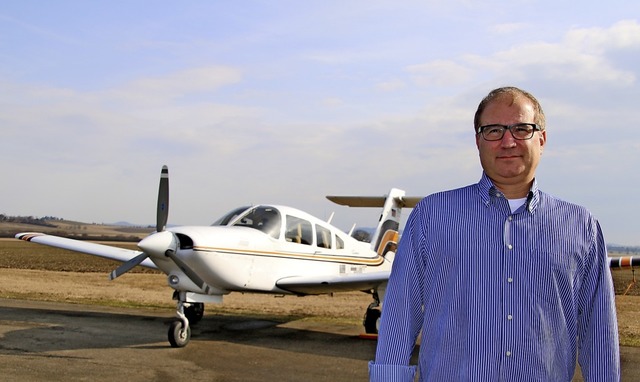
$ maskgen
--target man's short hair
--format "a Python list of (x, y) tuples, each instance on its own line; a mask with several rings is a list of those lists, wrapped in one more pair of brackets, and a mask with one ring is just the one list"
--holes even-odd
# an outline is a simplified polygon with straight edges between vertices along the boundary
[(483, 112), (488, 104), (497, 99), (505, 97), (511, 97), (511, 102), (513, 102), (520, 97), (524, 97), (531, 101), (535, 114), (533, 123), (535, 123), (541, 130), (545, 130), (546, 126), (546, 121), (544, 113), (540, 104), (534, 96), (528, 92), (516, 87), (501, 87), (491, 91), (480, 103), (474, 117), (474, 130), (477, 132), (480, 125), (480, 120)]

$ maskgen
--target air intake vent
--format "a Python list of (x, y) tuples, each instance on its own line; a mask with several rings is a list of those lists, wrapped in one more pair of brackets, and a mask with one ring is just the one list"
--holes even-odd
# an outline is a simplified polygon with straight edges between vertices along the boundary
[(192, 239), (188, 236), (183, 234), (177, 233), (176, 235), (180, 243), (179, 249), (193, 249), (194, 244)]

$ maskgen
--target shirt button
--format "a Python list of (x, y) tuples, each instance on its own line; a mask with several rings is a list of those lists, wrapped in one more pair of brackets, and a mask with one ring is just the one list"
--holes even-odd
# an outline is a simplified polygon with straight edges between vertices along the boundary
[(508, 219), (508, 221), (512, 221), (513, 220), (513, 216), (509, 216)]
[(513, 246), (510, 244), (507, 246), (509, 250), (513, 249)]
[(513, 282), (513, 278), (509, 277), (507, 279), (508, 283), (512, 283)]
[(512, 351), (508, 351), (505, 353), (507, 357), (510, 357), (512, 353), (510, 352)]
[(509, 314), (507, 317), (508, 320), (512, 320), (513, 316)]

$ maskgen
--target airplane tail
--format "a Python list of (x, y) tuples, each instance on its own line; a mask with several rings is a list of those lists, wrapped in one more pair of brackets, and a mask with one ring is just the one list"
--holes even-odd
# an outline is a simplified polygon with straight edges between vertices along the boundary
[(385, 256), (390, 251), (395, 253), (399, 237), (399, 230), (402, 207), (413, 208), (423, 197), (405, 197), (405, 191), (393, 188), (386, 197), (340, 196), (327, 196), (328, 199), (335, 203), (351, 207), (382, 207), (382, 211), (375, 231), (371, 239), (372, 248), (381, 256)]

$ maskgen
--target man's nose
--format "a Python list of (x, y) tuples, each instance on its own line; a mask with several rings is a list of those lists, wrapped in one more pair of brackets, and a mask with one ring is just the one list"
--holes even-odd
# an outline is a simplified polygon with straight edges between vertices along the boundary
[(506, 130), (505, 130), (504, 134), (501, 140), (501, 146), (506, 148), (513, 147), (516, 145), (516, 140), (511, 132), (512, 131), (508, 129)]

